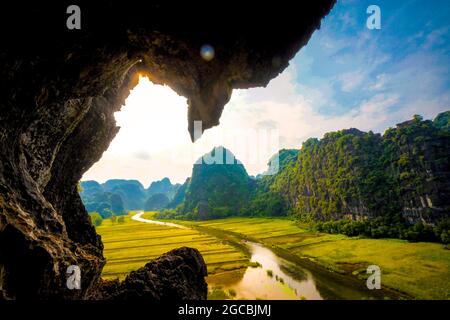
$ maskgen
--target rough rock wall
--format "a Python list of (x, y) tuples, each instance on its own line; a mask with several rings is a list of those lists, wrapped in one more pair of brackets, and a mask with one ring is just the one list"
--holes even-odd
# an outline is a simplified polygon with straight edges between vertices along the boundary
[(168, 299), (175, 300), (189, 300), (206, 299), (207, 295), (207, 285), (203, 278), (208, 275), (205, 263), (200, 253), (195, 249), (183, 247), (171, 251), (163, 255), (158, 259), (147, 264), (138, 270), (130, 273), (122, 283), (117, 280), (100, 282), (97, 286), (98, 290), (93, 290), (93, 294), (88, 298), (107, 300), (125, 300), (136, 301), (149, 299), (154, 300)]
[(423, 120), (419, 117), (399, 124), (386, 132), (383, 138), (387, 156), (386, 157), (387, 162), (386, 169), (395, 180), (397, 187), (398, 200), (402, 215), (406, 220), (412, 223), (421, 222), (431, 224), (450, 217), (450, 131), (446, 128), (439, 126), (436, 120), (443, 115), (449, 116), (450, 112), (438, 114), (434, 121)]
[(289, 208), (296, 214), (311, 214), (316, 218), (322, 220), (347, 218), (357, 220), (384, 218), (388, 221), (397, 221), (401, 217), (411, 223), (422, 222), (428, 224), (434, 224), (450, 217), (450, 132), (447, 128), (437, 125), (437, 121), (423, 120), (417, 117), (387, 130), (384, 135), (362, 132), (356, 129), (349, 129), (328, 133), (320, 140), (313, 138), (304, 143), (297, 159), (273, 178), (271, 189), (281, 194)]
[(357, 220), (371, 218), (381, 215), (390, 213), (390, 206), (396, 198), (391, 196), (391, 187), (384, 173), (384, 168), (378, 160), (382, 158), (381, 138), (380, 134), (367, 133), (352, 128), (326, 133), (322, 139), (312, 138), (304, 142), (297, 159), (278, 174), (272, 184), (271, 189), (281, 194), (289, 208), (296, 214), (310, 214), (319, 220), (337, 219), (348, 218)]
[[(188, 98), (188, 126), (192, 136), (193, 120), (203, 120), (203, 129), (217, 125), (224, 106), (230, 98), (233, 88), (246, 88), (265, 85), (286, 68), (290, 59), (308, 40), (315, 29), (319, 27), (321, 19), (332, 7), (334, 0), (320, 0), (292, 8), (292, 4), (279, 2), (273, 5), (232, 3), (216, 6), (212, 3), (157, 1), (77, 1), (81, 9), (81, 30), (68, 30), (66, 25), (68, 1), (43, 1), (24, 4), (18, 2), (2, 4), (0, 66), (0, 298), (63, 299), (98, 297), (100, 275), (104, 262), (101, 240), (92, 225), (76, 191), (76, 185), (83, 173), (99, 159), (117, 132), (113, 115), (123, 103), (130, 90), (137, 82), (137, 73), (147, 74), (155, 83), (167, 84), (178, 93)], [(201, 291), (193, 297), (205, 298), (204, 262), (194, 258), (195, 267), (179, 268), (173, 273), (190, 280), (176, 287), (191, 286)], [(66, 285), (66, 267), (77, 264), (81, 269), (81, 290), (67, 290)], [(199, 57), (199, 49), (205, 42), (215, 47), (215, 58), (208, 62)], [(143, 280), (150, 289), (155, 278), (144, 276)], [(198, 253), (186, 251), (179, 263)], [(126, 282), (119, 286), (122, 297), (128, 289)], [(163, 299), (170, 288), (166, 288), (158, 297)], [(161, 286), (169, 287), (173, 284), (166, 280)]]

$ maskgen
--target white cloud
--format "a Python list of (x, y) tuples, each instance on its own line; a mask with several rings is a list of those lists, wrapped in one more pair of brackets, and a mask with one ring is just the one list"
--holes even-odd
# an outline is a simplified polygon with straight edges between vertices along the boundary
[(361, 70), (357, 70), (357, 71), (348, 72), (341, 75), (338, 78), (341, 83), (341, 90), (345, 92), (350, 92), (358, 88), (361, 84), (365, 78), (365, 72)]
[(356, 24), (356, 20), (349, 11), (344, 12), (346, 13), (342, 13), (339, 15), (339, 19), (342, 23), (342, 29), (346, 29), (346, 28), (355, 26)]
[(446, 40), (450, 27), (446, 26), (441, 28), (433, 30), (427, 35), (425, 41), (423, 45), (423, 48), (427, 50), (430, 49), (435, 46), (440, 45), (446, 42)]
[(372, 83), (369, 87), (369, 90), (373, 91), (377, 91), (382, 90), (384, 89), (389, 80), (389, 76), (386, 74), (380, 74), (376, 76), (376, 81)]

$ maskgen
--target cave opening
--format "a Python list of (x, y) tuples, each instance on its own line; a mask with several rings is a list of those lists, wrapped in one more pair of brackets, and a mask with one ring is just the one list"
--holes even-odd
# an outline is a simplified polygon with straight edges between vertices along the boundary
[[(244, 165), (250, 175), (266, 174), (268, 160), (278, 153), (280, 140), (278, 126), (272, 124), (272, 114), (263, 113), (257, 117), (249, 117), (254, 110), (262, 108), (259, 104), (255, 105), (251, 102), (254, 96), (259, 94), (259, 90), (273, 90), (283, 78), (263, 89), (252, 89), (236, 90), (223, 113), (220, 125), (200, 133), (200, 138), (192, 142), (186, 119), (188, 111), (188, 100), (178, 94), (168, 86), (154, 83), (147, 74), (135, 72), (131, 77), (137, 77), (136, 81), (132, 81), (128, 96), (119, 110), (114, 113), (115, 124), (119, 130), (98, 161), (91, 166), (81, 177), (79, 192), (83, 203), (94, 225), (98, 225), (105, 219), (115, 220), (119, 217), (128, 215), (130, 211), (147, 211), (148, 207), (146, 203), (155, 192), (164, 194), (169, 199), (164, 199), (164, 204), (174, 199), (177, 190), (191, 177), (194, 164), (218, 147), (223, 147)], [(211, 157), (211, 161), (215, 161), (223, 157)], [(241, 115), (243, 109), (247, 109), (247, 115)]]
[(169, 86), (153, 84), (146, 76), (140, 75), (137, 85), (132, 88), (121, 109), (114, 114), (117, 126), (119, 130), (100, 160), (95, 163), (83, 176), (82, 180), (94, 180), (104, 182), (109, 179), (130, 179), (139, 180), (144, 186), (152, 181), (161, 179), (164, 169), (155, 170), (155, 166), (171, 166), (176, 165), (170, 155), (171, 150), (181, 145), (187, 145), (191, 143), (187, 129), (186, 117), (187, 109), (186, 99), (173, 91)]
[(173, 184), (183, 182), (188, 174), (186, 167), (182, 165), (184, 157), (180, 156), (180, 149), (184, 146), (186, 151), (192, 143), (187, 128), (186, 116), (187, 112), (187, 99), (173, 91), (170, 87), (153, 83), (146, 75), (137, 73), (132, 76), (138, 78), (134, 87), (130, 89), (129, 94), (120, 109), (114, 113), (115, 124), (119, 130), (99, 160), (82, 175), (79, 191), (85, 207), (95, 226), (100, 224), (95, 220), (99, 214), (101, 219), (114, 219), (126, 215), (130, 210), (143, 210), (147, 194), (147, 190), (152, 181), (165, 181), (170, 173)]

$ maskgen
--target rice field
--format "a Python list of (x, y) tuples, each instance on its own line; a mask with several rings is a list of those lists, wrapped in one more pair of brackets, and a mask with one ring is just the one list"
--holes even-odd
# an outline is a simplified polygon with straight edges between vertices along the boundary
[(242, 237), (261, 242), (270, 247), (284, 249), (300, 257), (304, 257), (333, 271), (354, 276), (365, 275), (365, 269), (369, 265), (374, 264), (380, 266), (382, 273), (382, 281), (383, 285), (407, 294), (412, 297), (419, 299), (450, 299), (450, 251), (443, 244), (420, 242), (415, 243), (396, 239), (370, 239), (312, 232), (300, 226), (295, 222), (287, 219), (249, 218), (230, 218), (226, 219), (189, 223), (200, 227), (204, 230), (211, 229), (242, 234)]
[[(335, 272), (353, 277), (365, 277), (365, 267), (371, 264), (380, 266), (382, 273), (382, 285), (418, 299), (450, 299), (450, 251), (444, 245), (435, 243), (411, 243), (406, 241), (393, 239), (369, 239), (313, 232), (291, 220), (285, 219), (255, 218), (231, 218), (198, 222), (186, 221), (171, 221), (191, 227), (186, 229), (151, 224), (135, 221), (130, 219), (134, 213), (130, 213), (122, 224), (105, 219), (97, 231), (102, 237), (104, 245), (104, 252), (107, 262), (102, 274), (104, 278), (123, 278), (131, 271), (137, 269), (166, 252), (182, 246), (196, 247), (202, 254), (207, 264), (210, 295), (222, 295), (221, 287), (240, 280), (250, 263), (248, 253), (237, 245), (241, 238), (261, 243), (274, 249), (284, 250), (299, 257), (304, 258)], [(145, 213), (142, 218), (153, 219), (153, 213)]]
[(196, 248), (200, 251), (206, 262), (209, 275), (214, 275), (229, 271), (244, 271), (249, 262), (247, 256), (236, 248), (214, 237), (192, 229), (184, 229), (138, 222), (130, 219), (134, 213), (130, 213), (123, 223), (113, 223), (108, 219), (104, 220), (101, 226), (97, 227), (97, 232), (101, 235), (104, 246), (104, 255), (106, 259), (106, 264), (103, 270), (102, 277), (106, 279), (123, 278), (130, 272), (143, 266), (148, 262), (173, 249), (185, 246)]

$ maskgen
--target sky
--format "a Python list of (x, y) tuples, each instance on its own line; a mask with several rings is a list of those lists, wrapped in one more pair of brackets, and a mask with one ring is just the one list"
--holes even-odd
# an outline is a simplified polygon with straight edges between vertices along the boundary
[[(85, 173), (82, 180), (95, 180), (102, 182), (114, 178), (139, 180), (146, 187), (153, 181), (168, 177), (174, 182), (182, 183), (191, 174), (193, 162), (214, 147), (222, 145), (231, 150), (244, 165), (250, 175), (255, 175), (266, 170), (268, 159), (281, 148), (301, 148), (302, 142), (312, 137), (320, 138), (327, 132), (349, 128), (383, 133), (387, 129), (418, 114), (429, 120), (441, 112), (450, 110), (450, 5), (447, 0), (374, 1), (340, 0), (327, 17), (323, 19), (321, 29), (315, 32), (308, 43), (291, 61), (289, 67), (265, 88), (234, 90), (230, 102), (226, 105), (218, 127), (207, 130), (196, 143), (191, 143), (187, 129), (187, 100), (166, 86), (154, 85), (145, 77), (132, 91), (121, 110), (114, 115), (121, 129), (102, 158)], [(381, 29), (368, 29), (366, 22), (370, 15), (366, 9), (373, 4), (379, 5), (381, 16)]]

